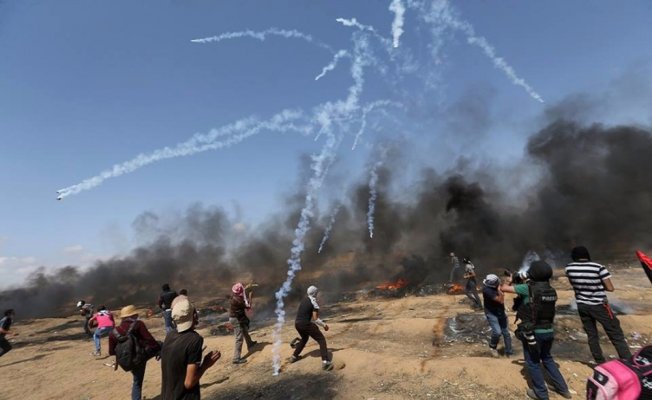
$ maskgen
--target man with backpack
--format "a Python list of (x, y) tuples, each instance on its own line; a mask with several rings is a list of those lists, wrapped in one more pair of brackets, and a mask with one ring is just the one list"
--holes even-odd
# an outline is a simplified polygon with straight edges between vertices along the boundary
[(161, 354), (162, 385), (161, 392), (161, 400), (200, 400), (200, 380), (203, 375), (221, 356), (220, 351), (211, 351), (202, 358), (203, 346), (203, 338), (195, 330), (198, 320), (198, 315), (193, 305), (186, 298), (175, 303), (171, 314), (177, 326), (176, 330), (169, 333), (166, 337)]
[(606, 292), (614, 292), (614, 288), (609, 271), (603, 265), (592, 262), (587, 248), (583, 246), (577, 246), (571, 250), (571, 257), (573, 261), (566, 266), (565, 271), (574, 291), (579, 315), (588, 338), (589, 348), (596, 363), (600, 364), (606, 362), (600, 345), (596, 322), (599, 322), (602, 326), (621, 359), (627, 359), (632, 356), (618, 319), (609, 305)]
[(522, 342), (526, 367), (534, 389), (527, 389), (527, 394), (529, 398), (544, 400), (548, 399), (548, 391), (541, 366), (546, 370), (553, 384), (554, 390), (564, 398), (572, 398), (567, 385), (550, 351), (554, 340), (554, 332), (553, 325), (557, 295), (555, 289), (548, 283), (552, 276), (552, 269), (545, 261), (533, 261), (527, 273), (530, 279), (528, 283), (512, 285), (503, 284), (500, 288), (503, 292), (515, 293), (523, 297), (523, 302), (517, 310), (517, 318), (521, 320), (515, 333)]
[(133, 305), (129, 305), (122, 308), (120, 315), (122, 319), (120, 325), (114, 328), (109, 337), (109, 354), (115, 356), (114, 367), (115, 371), (119, 365), (126, 371), (130, 371), (133, 376), (133, 380), (131, 396), (132, 400), (141, 400), (143, 382), (147, 360), (150, 358), (159, 354), (161, 349), (160, 343), (155, 340), (143, 322), (138, 319), (138, 311)]

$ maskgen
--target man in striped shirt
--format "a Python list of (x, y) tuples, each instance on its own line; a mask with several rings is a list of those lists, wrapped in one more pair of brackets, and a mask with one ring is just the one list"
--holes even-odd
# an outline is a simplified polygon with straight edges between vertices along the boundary
[(598, 364), (606, 362), (600, 346), (596, 322), (600, 323), (617, 351), (620, 358), (628, 358), (632, 357), (619, 322), (608, 303), (606, 291), (613, 292), (614, 287), (610, 279), (611, 275), (603, 265), (592, 262), (588, 250), (583, 246), (578, 246), (572, 249), (571, 256), (573, 262), (566, 265), (565, 272), (574, 290), (579, 314), (585, 331), (588, 337), (588, 343), (593, 357)]

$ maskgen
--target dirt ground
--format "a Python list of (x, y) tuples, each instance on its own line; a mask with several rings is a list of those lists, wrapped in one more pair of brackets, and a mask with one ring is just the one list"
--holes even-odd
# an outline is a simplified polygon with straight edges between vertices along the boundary
[[(332, 372), (322, 372), (317, 345), (311, 340), (303, 353), (303, 359), (293, 364), (284, 363), (280, 376), (272, 376), (271, 362), (272, 320), (257, 323), (251, 337), (261, 343), (255, 352), (247, 355), (248, 363), (236, 366), (231, 363), (233, 336), (211, 336), (212, 325), (205, 322), (198, 330), (209, 349), (220, 349), (224, 357), (201, 379), (202, 397), (208, 399), (524, 399), (527, 386), (519, 341), (514, 342), (517, 353), (511, 358), (491, 358), (486, 344), (488, 333), (483, 313), (472, 311), (464, 297), (442, 294), (420, 297), (382, 298), (359, 292), (354, 300), (325, 306), (321, 316), (328, 320), (331, 330), (325, 333), (336, 367)], [(92, 357), (93, 343), (82, 332), (80, 316), (16, 322), (14, 328), (20, 334), (11, 339), (15, 348), (0, 359), (0, 399), (130, 399), (131, 374), (119, 370), (115, 373), (108, 365), (112, 359), (105, 355), (99, 358)], [(578, 316), (569, 305), (572, 293), (565, 277), (553, 282), (559, 293), (554, 354), (575, 398), (582, 398), (586, 379), (592, 370), (587, 362), (591, 359)], [(639, 266), (611, 270), (617, 291), (609, 296), (612, 302), (622, 313), (619, 318), (633, 350), (650, 343), (652, 335), (652, 288)], [(159, 361), (150, 360), (147, 366), (143, 393), (146, 399), (159, 399), (161, 378)], [(155, 337), (162, 340), (164, 333), (161, 317), (143, 318)], [(296, 334), (289, 322), (282, 333), (287, 344)], [(605, 354), (615, 356), (615, 351), (607, 339), (602, 337)], [(291, 353), (291, 348), (285, 343), (281, 349), (284, 361)], [(107, 352), (108, 343), (106, 337), (102, 341), (102, 352)]]

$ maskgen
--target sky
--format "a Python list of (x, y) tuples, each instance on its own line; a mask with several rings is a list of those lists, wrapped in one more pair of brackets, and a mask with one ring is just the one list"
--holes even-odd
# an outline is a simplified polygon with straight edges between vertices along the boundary
[[(340, 59), (336, 67), (318, 80), (314, 80), (340, 49), (352, 54), (359, 30), (335, 20), (342, 17), (374, 28), (376, 35), (367, 35), (375, 60), (364, 67), (364, 82), (356, 111), (378, 99), (393, 103), (379, 112), (371, 112), (359, 145), (352, 150), (361, 121), (359, 112), (344, 135), (332, 172), (333, 176), (363, 177), (383, 140), (400, 143), (418, 166), (450, 167), (462, 156), (499, 163), (511, 163), (523, 153), (523, 145), (547, 107), (577, 93), (608, 95), (616, 82), (647, 69), (652, 59), (652, 4), (648, 1), (611, 2), (579, 1), (520, 2), (498, 1), (441, 3), (453, 14), (456, 28), (443, 29), (442, 20), (426, 21), (423, 10), (432, 10), (430, 0), (192, 1), (0, 1), (0, 288), (19, 284), (40, 265), (50, 269), (67, 265), (90, 266), (96, 260), (125, 254), (141, 242), (131, 223), (142, 213), (175, 214), (198, 202), (222, 207), (250, 230), (283, 207), (289, 195), (296, 192), (306, 174), (305, 156), (319, 152), (325, 139), (314, 132), (263, 131), (229, 147), (156, 162), (57, 201), (57, 190), (73, 186), (118, 164), (249, 117), (265, 120), (288, 108), (312, 116), (325, 104), (346, 98), (354, 82), (351, 57)], [(473, 103), (478, 98), (491, 119), (482, 136), (468, 134), (451, 122), (450, 114)], [(637, 101), (635, 84), (630, 101), (604, 117), (605, 122), (651, 123), (648, 104)], [(313, 41), (270, 35), (263, 41), (248, 37), (199, 44), (190, 40), (246, 30), (261, 32), (271, 28), (301, 32)], [(469, 27), (496, 51), (493, 61), (476, 43), (468, 43)], [(498, 56), (533, 90), (515, 84), (504, 70), (493, 66)], [(325, 185), (319, 193), (325, 201), (343, 195), (336, 184)], [(403, 5), (402, 34), (398, 35), (392, 2)]]

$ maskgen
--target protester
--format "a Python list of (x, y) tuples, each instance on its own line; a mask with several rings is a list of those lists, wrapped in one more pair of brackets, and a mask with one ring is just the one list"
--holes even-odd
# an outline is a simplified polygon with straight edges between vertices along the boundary
[(141, 348), (144, 348), (146, 359), (136, 366), (130, 371), (133, 375), (133, 379), (131, 395), (132, 400), (141, 400), (143, 383), (147, 359), (152, 357), (158, 355), (161, 349), (160, 343), (154, 339), (144, 323), (138, 319), (138, 313), (136, 309), (133, 305), (129, 305), (122, 308), (120, 315), (121, 319), (121, 323), (109, 335), (109, 354), (116, 357), (113, 366), (116, 371), (118, 364), (116, 352), (116, 347), (118, 343), (117, 335), (128, 336), (130, 329), (136, 338)]
[(449, 277), (449, 283), (451, 283), (455, 280), (456, 282), (458, 278), (455, 276), (457, 275), (460, 268), (459, 258), (456, 256), (454, 252), (449, 253), (449, 257), (451, 265), (451, 271)]
[(90, 326), (97, 322), (97, 326), (94, 332), (93, 336), (95, 347), (95, 352), (91, 354), (99, 357), (101, 354), (101, 337), (108, 335), (113, 329), (115, 325), (114, 318), (111, 312), (103, 305), (99, 307), (98, 312), (89, 320), (88, 325)]
[(504, 305), (504, 294), (499, 287), (500, 283), (500, 278), (494, 274), (489, 274), (483, 281), (483, 298), (485, 315), (492, 331), (489, 346), (492, 357), (499, 357), (497, 346), (502, 334), (505, 348), (505, 356), (510, 357), (513, 353), (511, 338), (508, 326), (508, 320)]
[(465, 287), (465, 293), (469, 299), (473, 302), (473, 307), (477, 309), (481, 309), (482, 305), (477, 290), (477, 284), (476, 279), (475, 268), (473, 264), (469, 258), (464, 258), (463, 260), (464, 268), (465, 272), (463, 277), (467, 280)]
[(84, 322), (83, 328), (85, 333), (91, 338), (94, 334), (89, 325), (89, 321), (94, 313), (94, 307), (91, 303), (86, 303), (85, 300), (78, 300), (77, 307), (79, 311), (81, 316), (85, 317)]
[(187, 299), (182, 299), (175, 304), (172, 310), (172, 316), (177, 325), (176, 331), (172, 331), (166, 337), (161, 354), (162, 383), (161, 400), (200, 400), (200, 387), (199, 383), (202, 376), (208, 368), (212, 367), (221, 356), (220, 351), (211, 351), (202, 358), (203, 344), (203, 338), (195, 330), (198, 320), (198, 315), (193, 305)]
[(318, 327), (323, 327), (326, 332), (330, 327), (319, 318), (319, 306), (316, 297), (318, 293), (318, 288), (314, 286), (310, 286), (307, 290), (307, 296), (300, 303), (295, 321), (295, 327), (300, 336), (300, 341), (294, 346), (294, 352), (289, 361), (294, 362), (298, 361), (301, 353), (307, 342), (309, 337), (312, 337), (319, 345), (322, 362), (322, 368), (325, 370), (332, 370), (333, 366), (331, 360), (329, 359), (326, 340)]
[(588, 338), (589, 348), (596, 363), (600, 364), (606, 362), (600, 345), (596, 322), (600, 323), (621, 359), (629, 359), (632, 355), (626, 341), (618, 319), (609, 305), (606, 291), (613, 292), (614, 288), (609, 271), (602, 265), (591, 261), (590, 254), (585, 246), (577, 246), (571, 250), (571, 257), (573, 261), (566, 266), (565, 272), (574, 290), (579, 315)]
[(545, 261), (534, 261), (530, 266), (528, 273), (530, 279), (527, 284), (501, 285), (500, 289), (504, 292), (515, 293), (523, 297), (523, 304), (517, 309), (517, 316), (521, 321), (515, 335), (522, 341), (526, 368), (531, 380), (533, 389), (527, 389), (527, 396), (533, 399), (549, 399), (548, 392), (541, 366), (545, 369), (550, 378), (554, 390), (564, 398), (571, 398), (568, 386), (552, 356), (551, 351), (554, 340), (554, 330), (553, 325), (557, 295), (555, 289), (551, 287), (549, 280), (552, 276), (552, 269)]
[(158, 307), (162, 310), (164, 321), (165, 326), (166, 334), (175, 329), (175, 327), (171, 317), (172, 301), (177, 297), (177, 293), (175, 291), (171, 290), (169, 285), (170, 284), (166, 283), (162, 285), (162, 292), (160, 295), (158, 302)]
[(9, 352), (13, 348), (9, 342), (6, 338), (7, 335), (16, 335), (16, 333), (10, 330), (11, 326), (13, 322), (13, 318), (15, 317), (15, 313), (13, 309), (8, 309), (4, 311), (4, 315), (2, 319), (0, 319), (0, 357)]
[(258, 343), (252, 340), (249, 334), (249, 329), (250, 321), (246, 314), (246, 310), (251, 309), (251, 297), (247, 296), (245, 288), (242, 284), (238, 282), (232, 286), (232, 295), (230, 303), (229, 321), (234, 328), (235, 342), (233, 360), (233, 364), (241, 364), (247, 361), (241, 357), (243, 339), (246, 341), (248, 352)]
[(180, 293), (172, 300), (171, 307), (171, 309), (173, 309), (175, 304), (179, 301), (183, 300), (184, 299), (188, 300), (188, 293), (187, 289), (182, 289), (178, 292)]

